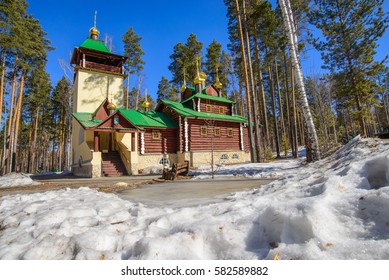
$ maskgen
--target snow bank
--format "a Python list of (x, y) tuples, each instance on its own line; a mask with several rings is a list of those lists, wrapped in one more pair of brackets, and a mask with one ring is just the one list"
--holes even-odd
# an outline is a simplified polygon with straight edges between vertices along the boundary
[(303, 167), (297, 167), (286, 172), (279, 180), (253, 191), (241, 192), (230, 196), (225, 202), (204, 206), (180, 208), (155, 208), (122, 200), (115, 195), (102, 193), (86, 188), (61, 190), (53, 192), (8, 196), (0, 198), (0, 259), (273, 259), (277, 253), (281, 259), (389, 259), (389, 142), (356, 138), (330, 157), (322, 161)]
[[(267, 163), (260, 163), (262, 164), (254, 163), (247, 164), (225, 165), (221, 166), (219, 165), (215, 166), (214, 175), (216, 177), (235, 176), (260, 179), (260, 178), (267, 179), (278, 178), (284, 176), (289, 172), (295, 172), (297, 168), (301, 167), (301, 160), (277, 160)], [(207, 179), (211, 178), (211, 165), (204, 165), (199, 167), (196, 171), (190, 171), (190, 175), (193, 176), (193, 179)]]
[(0, 176), (0, 188), (17, 187), (21, 186), (34, 185), (39, 185), (40, 183), (32, 180), (29, 175), (21, 173), (11, 173), (4, 176)]

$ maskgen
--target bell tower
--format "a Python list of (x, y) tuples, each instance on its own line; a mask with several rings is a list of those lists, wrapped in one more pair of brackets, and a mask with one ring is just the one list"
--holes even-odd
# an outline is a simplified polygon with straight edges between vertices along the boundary
[(105, 99), (110, 99), (119, 108), (124, 108), (125, 100), (123, 82), (126, 76), (124, 66), (126, 57), (112, 53), (104, 43), (98, 38), (100, 33), (96, 26), (96, 11), (95, 13), (93, 26), (89, 31), (89, 36), (80, 46), (75, 48), (71, 60), (71, 64), (74, 68), (75, 72), (74, 76), (73, 97), (73, 112), (94, 112)]

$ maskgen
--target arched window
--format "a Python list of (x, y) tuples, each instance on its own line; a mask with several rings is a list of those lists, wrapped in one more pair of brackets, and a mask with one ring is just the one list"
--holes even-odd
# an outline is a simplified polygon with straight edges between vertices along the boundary
[(237, 154), (233, 154), (232, 157), (233, 160), (239, 160), (239, 155)]
[(159, 162), (159, 164), (166, 165), (170, 165), (170, 163), (168, 159), (166, 158), (161, 158)]
[(227, 160), (228, 159), (228, 155), (226, 154), (222, 154), (220, 158), (222, 160)]

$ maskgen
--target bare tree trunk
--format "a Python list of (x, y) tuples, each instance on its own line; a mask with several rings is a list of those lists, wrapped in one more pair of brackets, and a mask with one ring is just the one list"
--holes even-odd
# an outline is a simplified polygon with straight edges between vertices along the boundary
[(309, 105), (307, 99), (303, 77), (301, 69), (299, 56), (298, 51), (298, 46), (297, 33), (295, 29), (295, 25), (292, 11), (289, 0), (278, 0), (282, 11), (284, 22), (285, 28), (287, 32), (289, 46), (289, 50), (291, 55), (291, 59), (294, 70), (295, 68), (295, 73), (301, 106), (307, 125), (308, 131), (308, 140), (312, 148), (313, 160), (320, 160), (320, 150), (316, 130), (310, 110)]
[(294, 149), (293, 153), (295, 158), (297, 158), (299, 157), (298, 152), (298, 140), (297, 125), (297, 121), (296, 102), (295, 94), (294, 79), (294, 70), (291, 64), (291, 74), (292, 94), (292, 98), (291, 96), (292, 102), (292, 120), (293, 126), (292, 124), (293, 145)]
[(286, 112), (288, 120), (288, 129), (289, 141), (292, 149), (292, 153), (294, 156), (294, 144), (292, 132), (293, 131), (292, 126), (292, 118), (291, 113), (289, 100), (290, 98), (289, 94), (288, 79), (288, 71), (289, 67), (288, 66), (286, 53), (284, 51), (284, 72), (285, 92), (286, 108)]
[(275, 69), (276, 79), (277, 89), (278, 101), (280, 116), (281, 130), (281, 134), (284, 135), (285, 133), (285, 125), (283, 111), (281, 95), (279, 79), (278, 70), (278, 64), (276, 56), (274, 57)]
[(128, 69), (127, 83), (126, 90), (126, 109), (130, 108), (129, 107), (129, 99), (130, 83), (130, 69)]
[(237, 105), (238, 105), (238, 109), (239, 115), (244, 116), (245, 114), (244, 115), (245, 109), (244, 111), (244, 106), (243, 102), (244, 103), (242, 94), (243, 90), (243, 85), (241, 80), (239, 78), (239, 94), (240, 94)]
[(383, 93), (382, 96), (383, 104), (386, 120), (386, 125), (389, 126), (389, 118), (388, 107), (389, 107), (388, 105), (387, 98), (385, 98), (385, 95), (387, 94)]
[(297, 113), (298, 122), (300, 134), (300, 141), (301, 145), (305, 145), (305, 128), (304, 122), (305, 124), (305, 122), (303, 118), (301, 110), (298, 110)]
[(260, 57), (258, 41), (256, 33), (257, 31), (255, 24), (254, 25), (254, 39), (255, 47), (254, 45), (255, 54), (257, 61), (257, 69), (259, 78), (260, 96), (261, 94), (262, 104), (262, 117), (264, 125), (265, 130), (264, 133), (265, 137), (265, 142), (264, 147), (266, 148), (269, 144), (269, 138), (270, 140), (269, 134), (269, 130), (267, 113), (266, 102), (266, 97), (264, 89), (263, 80), (262, 70), (261, 65), (261, 57)]
[(37, 140), (37, 134), (39, 119), (39, 109), (40, 111), (39, 105), (36, 109), (35, 120), (33, 129), (33, 133), (31, 149), (32, 153), (31, 154), (31, 163), (32, 161), (31, 171), (33, 174), (36, 170), (37, 164), (37, 159), (36, 155), (37, 145), (36, 146)]
[(138, 110), (138, 106), (139, 100), (140, 95), (141, 87), (143, 80), (141, 76), (141, 74), (139, 74), (138, 79), (138, 88), (136, 92), (135, 105), (135, 110)]
[(61, 112), (59, 120), (58, 142), (58, 170), (61, 171), (63, 170), (63, 154), (65, 137), (65, 121), (66, 115), (65, 117), (64, 113), (62, 109)]
[(253, 162), (254, 160), (254, 150), (255, 148), (253, 139), (252, 126), (252, 120), (251, 101), (249, 85), (248, 74), (247, 66), (246, 62), (246, 58), (244, 42), (242, 25), (241, 20), (240, 13), (239, 4), (238, 0), (235, 0), (235, 4), (237, 16), (241, 47), (242, 57), (242, 61), (244, 73), (245, 81), (246, 96), (248, 121), (248, 131), (250, 142), (251, 161)]
[[(16, 155), (18, 143), (19, 131), (21, 116), (22, 104), (24, 87), (26, 70), (23, 70), (21, 76), (18, 101), (16, 106), (15, 115), (15, 120), (14, 127), (15, 129), (14, 134), (13, 153), (15, 153)], [(17, 169), (18, 163), (18, 159), (15, 155), (15, 162), (14, 164)]]
[(1, 64), (0, 69), (1, 67), (1, 71), (0, 88), (0, 125), (2, 121), (3, 103), (4, 94), (5, 80), (5, 65), (6, 55), (6, 51), (5, 49), (2, 53)]
[(27, 148), (28, 155), (27, 172), (27, 173), (31, 173), (32, 165), (32, 138), (33, 126), (33, 122), (30, 122), (29, 128), (29, 132)]
[[(6, 173), (6, 174), (12, 171), (11, 169), (12, 161), (13, 134), (12, 131), (14, 123), (13, 120), (14, 116), (14, 110), (15, 96), (17, 77), (17, 71), (16, 66), (15, 66), (13, 74), (13, 79), (11, 91), (11, 97), (9, 113), (8, 130), (8, 134), (7, 132), (8, 137), (7, 154), (7, 162), (5, 167)], [(15, 63), (18, 59), (16, 56), (15, 61)]]
[(5, 169), (6, 157), (6, 153), (7, 137), (6, 129), (7, 125), (7, 121), (5, 118), (5, 123), (3, 127), (3, 146), (2, 163), (2, 167), (1, 165), (2, 171), (2, 175), (5, 175), (6, 170)]
[(254, 162), (261, 162), (261, 154), (260, 135), (258, 119), (259, 114), (258, 111), (258, 105), (256, 99), (255, 83), (254, 78), (252, 66), (251, 53), (250, 41), (248, 28), (247, 26), (247, 22), (245, 4), (246, 0), (243, 0), (243, 16), (244, 18), (243, 23), (243, 27), (246, 37), (247, 58), (248, 60), (248, 70), (250, 74), (251, 90), (250, 90), (252, 98), (252, 108), (254, 115), (253, 120), (254, 118), (254, 133), (255, 131), (254, 140)]
[(276, 150), (277, 158), (280, 158), (280, 152), (278, 124), (276, 109), (275, 93), (274, 88), (274, 82), (272, 76), (272, 69), (269, 63), (268, 70), (269, 80), (271, 96), (272, 103), (273, 119), (274, 130), (275, 142), (275, 146)]

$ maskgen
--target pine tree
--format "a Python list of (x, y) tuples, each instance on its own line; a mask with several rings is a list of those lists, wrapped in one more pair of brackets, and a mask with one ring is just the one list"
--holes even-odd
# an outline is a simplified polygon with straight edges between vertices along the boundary
[(126, 98), (126, 108), (129, 108), (129, 101), (130, 77), (134, 74), (138, 74), (143, 70), (145, 62), (141, 57), (145, 54), (141, 47), (140, 42), (142, 38), (138, 35), (137, 35), (132, 27), (129, 27), (127, 32), (123, 35), (122, 39), (124, 44), (124, 55), (127, 56), (127, 73)]
[(3, 102), (5, 85), (6, 63), (7, 60), (11, 60), (15, 53), (15, 49), (21, 47), (17, 45), (18, 33), (14, 31), (16, 26), (26, 27), (21, 25), (21, 21), (27, 14), (27, 2), (23, 0), (4, 0), (0, 2), (0, 70), (1, 74), (0, 83), (0, 125), (2, 118)]
[[(28, 172), (36, 172), (41, 165), (42, 160), (40, 157), (42, 153), (38, 152), (42, 149), (43, 144), (41, 141), (43, 138), (42, 134), (48, 134), (45, 130), (51, 126), (42, 126), (44, 116), (49, 112), (52, 107), (50, 103), (51, 101), (50, 95), (51, 87), (50, 77), (45, 70), (45, 64), (38, 64), (33, 67), (33, 69), (26, 82), (26, 105), (25, 112), (28, 124), (30, 124), (31, 138), (29, 142), (28, 153)], [(51, 127), (55, 127), (53, 124)]]
[(219, 69), (219, 79), (222, 84), (221, 95), (228, 98), (229, 95), (230, 85), (233, 81), (234, 77), (233, 78), (234, 71), (232, 59), (230, 54), (225, 52), (226, 51), (222, 50), (220, 60), (221, 65)]
[(57, 83), (54, 89), (52, 94), (53, 106), (53, 117), (56, 124), (57, 131), (58, 153), (58, 162), (56, 165), (60, 171), (68, 168), (67, 164), (69, 161), (70, 154), (69, 153), (70, 150), (68, 146), (69, 142), (69, 135), (71, 120), (70, 114), (71, 112), (71, 89), (70, 85), (68, 81), (64, 76)]
[(172, 61), (168, 67), (169, 70), (172, 74), (172, 83), (177, 89), (183, 84), (184, 78), (184, 74), (185, 72), (186, 81), (191, 82), (193, 81), (196, 75), (196, 57), (201, 57), (202, 53), (203, 43), (198, 41), (195, 34), (190, 34), (185, 44), (181, 43), (176, 44), (173, 49), (173, 54), (169, 56)]
[(362, 136), (366, 136), (366, 122), (369, 116), (371, 108), (375, 104), (373, 88), (376, 84), (373, 78), (383, 67), (383, 62), (378, 62), (374, 60), (374, 54), (376, 53), (377, 41), (384, 33), (388, 25), (388, 14), (383, 12), (382, 7), (384, 0), (378, 0), (367, 1), (357, 0), (337, 0), (333, 1), (315, 0), (311, 11), (310, 18), (310, 22), (323, 32), (324, 39), (317, 38), (314, 42), (315, 46), (321, 53), (325, 68), (331, 71), (335, 77), (337, 98), (347, 100), (345, 106), (355, 112), (354, 115), (359, 122), (360, 132)]
[(14, 171), (18, 164), (19, 146), (22, 109), (24, 94), (25, 81), (30, 73), (33, 66), (41, 63), (45, 63), (47, 56), (47, 52), (51, 49), (49, 40), (45, 38), (46, 33), (43, 30), (38, 20), (27, 14), (27, 3), (21, 0), (15, 1), (0, 1), (0, 16), (2, 20), (0, 24), (1, 33), (0, 48), (1, 67), (0, 98), (0, 115), (2, 115), (3, 90), (6, 82), (3, 76), (8, 72), (10, 79), (11, 96), (10, 97), (7, 127), (6, 151), (4, 151), (2, 164), (5, 172)]
[(204, 63), (204, 69), (206, 73), (210, 76), (209, 79), (211, 83), (215, 83), (216, 81), (216, 69), (219, 69), (221, 65), (220, 58), (221, 60), (221, 55), (222, 47), (220, 43), (219, 43), (215, 40), (213, 40), (210, 44), (206, 50), (206, 59)]
[(165, 99), (174, 101), (178, 101), (177, 94), (175, 88), (171, 86), (168, 79), (166, 77), (162, 76), (160, 81), (158, 85), (157, 95), (157, 99), (156, 101), (158, 104), (161, 100), (165, 100)]

